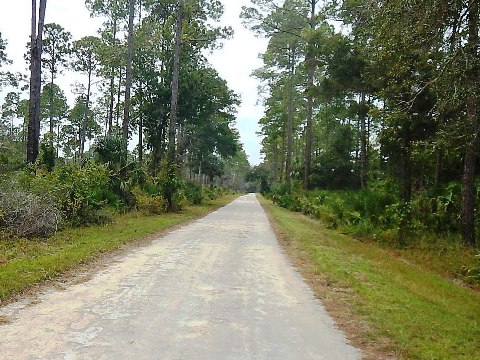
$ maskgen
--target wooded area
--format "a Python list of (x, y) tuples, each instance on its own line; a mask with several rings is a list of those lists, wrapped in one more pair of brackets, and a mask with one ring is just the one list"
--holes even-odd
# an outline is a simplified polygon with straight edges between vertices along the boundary
[[(205, 56), (207, 50), (213, 51), (232, 35), (232, 28), (217, 25), (223, 11), (223, 4), (213, 1), (86, 0), (85, 5), (93, 17), (102, 18), (103, 24), (96, 35), (74, 40), (69, 30), (56, 23), (45, 23), (45, 15), (49, 10), (47, 0), (32, 1), (31, 37), (24, 56), (30, 68), (30, 74), (1, 71), (1, 89), (5, 99), (1, 103), (0, 142), (0, 228), (5, 233), (23, 236), (46, 235), (66, 224), (85, 224), (102, 220), (102, 209), (121, 211), (136, 208), (144, 208), (153, 213), (180, 209), (186, 203), (197, 203), (218, 193), (217, 185), (244, 190), (244, 177), (249, 168), (247, 157), (243, 150), (235, 124), (236, 108), (240, 99), (211, 66)], [(61, 77), (74, 72), (84, 79), (75, 85), (73, 107), (69, 106), (65, 89), (60, 87)], [(8, 39), (3, 39), (0, 32), (0, 62), (2, 66), (11, 63), (6, 48)], [(201, 189), (208, 184), (212, 189)]]
[[(260, 121), (264, 162), (251, 170), (235, 127), (235, 109), (240, 99), (205, 59), (205, 51), (217, 49), (232, 36), (232, 28), (217, 26), (224, 9), (220, 1), (85, 0), (91, 15), (104, 21), (97, 35), (76, 39), (58, 24), (43, 22), (48, 3), (32, 1), (32, 34), (25, 55), (31, 74), (0, 73), (4, 98), (1, 104), (0, 151), (1, 195), (0, 226), (7, 235), (28, 215), (41, 220), (35, 234), (48, 234), (63, 224), (82, 224), (99, 221), (105, 208), (120, 210), (142, 208), (152, 212), (176, 210), (186, 202), (200, 202), (202, 198), (214, 196), (216, 189), (205, 190), (201, 185), (218, 184), (245, 190), (246, 184), (258, 183), (258, 188), (282, 206), (322, 219), (329, 226), (365, 238), (401, 247), (442, 243), (461, 246), (475, 256), (479, 227), (479, 161), (478, 78), (480, 73), (479, 46), (479, 4), (473, 0), (414, 1), (332, 0), (251, 0), (249, 7), (243, 7), (241, 17), (247, 28), (270, 41), (261, 57), (264, 65), (252, 74), (262, 83), (260, 95), (266, 110)], [(75, 87), (75, 105), (70, 107), (59, 81), (66, 71), (81, 74), (84, 80)], [(0, 64), (8, 65), (7, 40), (0, 37)], [(471, 278), (480, 278), (480, 266), (461, 270)], [(26, 235), (21, 228), (12, 232)]]
[(480, 225), (478, 210), (480, 205), (478, 176), (479, 146), (479, 4), (476, 0), (409, 1), (346, 0), (342, 1), (288, 0), (277, 2), (266, 0), (251, 0), (252, 7), (244, 7), (242, 15), (245, 24), (259, 35), (269, 38), (268, 50), (262, 55), (264, 66), (253, 74), (263, 83), (262, 95), (266, 108), (265, 116), (260, 120), (265, 162), (254, 170), (252, 177), (263, 181), (263, 191), (271, 193), (275, 201), (285, 207), (321, 218), (334, 227), (342, 226), (357, 235), (370, 237), (404, 246), (412, 246), (420, 238), (428, 238), (430, 243), (435, 243), (438, 237), (449, 238), (453, 243), (459, 235), (467, 246), (475, 246)]

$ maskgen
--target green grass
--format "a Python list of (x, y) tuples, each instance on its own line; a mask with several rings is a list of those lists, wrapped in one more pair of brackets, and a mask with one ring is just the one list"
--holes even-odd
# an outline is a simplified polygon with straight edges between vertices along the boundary
[(156, 216), (146, 216), (141, 213), (133, 212), (116, 216), (110, 224), (79, 228), (68, 229), (60, 232), (48, 239), (26, 240), (22, 239), (0, 240), (0, 301), (4, 301), (34, 285), (53, 278), (80, 265), (91, 262), (102, 254), (120, 248), (121, 246), (181, 223), (203, 216), (215, 209), (231, 202), (236, 196), (228, 195), (215, 200), (206, 202), (201, 205), (189, 207), (179, 213), (164, 214)]
[(334, 231), (326, 229), (320, 222), (273, 205), (269, 202), (263, 201), (279, 229), (284, 235), (290, 250), (306, 253), (314, 273), (321, 274), (332, 287), (347, 287), (347, 300), (353, 313), (370, 324), (371, 333), (364, 333), (364, 339), (389, 338), (394, 344), (395, 352), (400, 359), (480, 359), (480, 293), (461, 286), (443, 277), (439, 274), (398, 258), (395, 254), (374, 243), (364, 243)]

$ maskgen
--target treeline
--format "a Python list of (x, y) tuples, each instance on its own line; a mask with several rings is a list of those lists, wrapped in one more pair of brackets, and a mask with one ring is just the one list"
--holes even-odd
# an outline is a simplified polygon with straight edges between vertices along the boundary
[[(296, 188), (342, 190), (365, 189), (356, 193), (338, 193), (334, 194), (333, 215), (342, 206), (350, 210), (351, 222), (361, 222), (360, 215), (374, 226), (390, 226), (402, 240), (409, 230), (421, 229), (424, 233), (461, 234), (465, 244), (474, 245), (480, 224), (476, 210), (480, 207), (478, 178), (479, 130), (479, 80), (480, 68), (479, 45), (479, 2), (474, 0), (410, 1), (393, 1), (347, 0), (343, 1), (287, 0), (279, 2), (252, 0), (253, 7), (244, 8), (242, 16), (247, 26), (269, 39), (268, 49), (263, 55), (264, 66), (254, 73), (264, 83), (263, 94), (267, 111), (261, 122), (265, 162), (256, 172), (257, 178), (263, 178), (265, 191), (273, 184), (284, 184), (272, 191), (293, 207), (311, 213), (312, 207), (325, 207), (329, 197), (323, 193), (310, 193), (308, 204), (300, 204), (303, 195), (283, 197)], [(345, 222), (345, 216), (339, 215), (340, 220)]]
[[(56, 23), (44, 24), (44, 15), (49, 9), (45, 1), (40, 1), (39, 8), (33, 7), (31, 39), (26, 48), (25, 58), (30, 67), (30, 74), (15, 74), (8, 71), (7, 39), (0, 38), (0, 89), (5, 95), (0, 104), (0, 173), (2, 184), (0, 198), (3, 204), (15, 204), (19, 198), (29, 198), (22, 191), (57, 198), (55, 208), (71, 222), (78, 223), (96, 218), (87, 213), (110, 203), (117, 207), (130, 208), (147, 196), (161, 208), (175, 209), (182, 198), (197, 187), (185, 185), (184, 179), (193, 179), (202, 184), (220, 184), (240, 189), (244, 187), (243, 174), (248, 171), (249, 165), (235, 126), (235, 108), (240, 99), (209, 64), (204, 54), (221, 46), (221, 42), (232, 35), (232, 29), (216, 25), (224, 10), (222, 4), (214, 0), (200, 1), (86, 0), (85, 4), (92, 16), (105, 20), (97, 35), (74, 39), (68, 30)], [(73, 106), (69, 106), (65, 90), (60, 87), (62, 75), (74, 72), (83, 80), (75, 84)], [(84, 215), (74, 208), (83, 206), (67, 202), (84, 202), (88, 209)], [(7, 228), (7, 223), (4, 206), (0, 211), (0, 224)], [(70, 182), (79, 186), (64, 193)], [(137, 185), (145, 192), (136, 194)], [(198, 195), (192, 195), (192, 202), (198, 201)], [(54, 210), (50, 216), (58, 217)], [(49, 186), (43, 183), (49, 178)]]

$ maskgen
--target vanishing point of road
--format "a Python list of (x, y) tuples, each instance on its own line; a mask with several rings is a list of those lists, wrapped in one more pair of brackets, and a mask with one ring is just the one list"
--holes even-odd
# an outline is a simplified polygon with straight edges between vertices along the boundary
[(263, 210), (253, 194), (244, 196), (225, 207), (191, 224), (175, 230), (145, 247), (134, 249), (95, 274), (88, 281), (69, 286), (64, 290), (50, 290), (40, 295), (34, 304), (12, 304), (0, 310), (11, 318), (12, 322), (0, 326), (0, 359), (145, 359), (174, 360), (203, 359), (207, 360), (250, 359), (294, 360), (309, 359), (341, 360), (360, 359), (360, 352), (351, 346), (293, 267), (278, 244)]

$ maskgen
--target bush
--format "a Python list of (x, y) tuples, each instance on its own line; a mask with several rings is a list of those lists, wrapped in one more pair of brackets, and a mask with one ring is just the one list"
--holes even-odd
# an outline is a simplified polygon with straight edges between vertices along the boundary
[(157, 215), (161, 214), (165, 212), (166, 207), (164, 199), (160, 196), (156, 195), (151, 195), (142, 191), (136, 190), (134, 192), (137, 202), (137, 208), (138, 210), (150, 215)]
[(191, 181), (186, 181), (185, 184), (184, 194), (186, 198), (186, 199), (190, 204), (197, 205), (201, 204), (204, 199), (204, 196), (202, 186), (195, 182)]
[(182, 192), (183, 186), (183, 179), (178, 175), (177, 170), (177, 166), (169, 164), (167, 160), (165, 160), (162, 165), (162, 170), (156, 180), (156, 185), (159, 187), (162, 197), (165, 201), (166, 209), (168, 211), (178, 211), (182, 209), (184, 200), (184, 196)]
[(30, 193), (23, 190), (8, 190), (0, 193), (0, 228), (5, 229), (8, 234), (20, 237), (47, 237), (56, 232), (61, 221), (61, 214), (54, 202), (48, 195), (43, 196)]
[(114, 206), (119, 204), (120, 199), (113, 194), (109, 188), (110, 183), (107, 169), (103, 166), (89, 162), (82, 167), (75, 165), (68, 165), (55, 167), (54, 171), (44, 176), (34, 176), (27, 180), (27, 184), (23, 184), (24, 189), (28, 186), (35, 193), (41, 195), (47, 193), (51, 194), (55, 199), (57, 206), (61, 211), (65, 220), (73, 225), (86, 225), (90, 223), (97, 223), (104, 220), (99, 211), (108, 203)]

